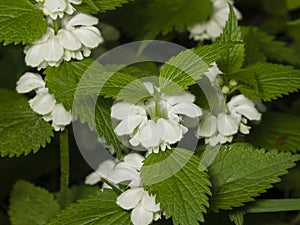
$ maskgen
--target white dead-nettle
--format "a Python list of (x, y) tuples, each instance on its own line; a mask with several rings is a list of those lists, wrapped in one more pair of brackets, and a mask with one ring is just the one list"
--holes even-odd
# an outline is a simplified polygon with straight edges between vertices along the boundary
[(25, 61), (28, 66), (37, 67), (40, 69), (45, 68), (48, 66), (59, 66), (63, 60), (69, 61), (73, 58), (81, 61), (85, 57), (90, 56), (91, 50), (99, 46), (103, 41), (100, 31), (94, 26), (98, 24), (98, 19), (92, 16), (82, 13), (75, 14), (77, 15), (64, 17), (61, 22), (61, 29), (59, 29), (57, 35), (51, 26), (48, 27), (46, 32), (41, 39), (27, 45), (24, 51), (26, 54)]
[(75, 8), (71, 4), (78, 5), (82, 3), (82, 0), (36, 0), (37, 3), (38, 1), (38, 7), (41, 8), (46, 16), (50, 16), (51, 18), (55, 20), (59, 17), (59, 18), (63, 18), (64, 14), (72, 15), (75, 12)]
[(259, 121), (261, 118), (261, 113), (259, 113), (255, 107), (255, 104), (250, 100), (241, 94), (231, 98), (231, 100), (226, 104), (225, 108), (216, 113), (208, 112), (201, 118), (197, 133), (198, 138), (205, 138), (205, 142), (213, 146), (219, 144), (223, 144), (227, 142), (232, 142), (233, 136), (239, 132), (243, 134), (249, 134), (250, 127), (246, 125), (248, 120), (253, 121)]
[(98, 47), (104, 40), (98, 28), (94, 26), (98, 24), (98, 19), (92, 16), (82, 13), (78, 13), (72, 17), (65, 17), (62, 21), (62, 29), (59, 30), (57, 36), (61, 45), (65, 48), (64, 59), (69, 62), (72, 58), (79, 60), (81, 60), (85, 57), (89, 57), (91, 53), (91, 49)]
[(43, 116), (43, 119), (48, 122), (52, 121), (52, 125), (56, 131), (64, 130), (65, 126), (71, 123), (72, 119), (71, 113), (67, 111), (62, 104), (57, 104), (54, 95), (49, 94), (48, 88), (45, 88), (45, 83), (43, 79), (39, 74), (27, 72), (21, 77), (17, 83), (16, 89), (18, 93), (26, 93), (30, 92), (34, 90), (36, 92), (36, 96), (29, 100), (29, 104), (33, 111)]
[[(200, 23), (197, 23), (190, 27), (188, 29), (190, 33), (190, 38), (194, 39), (196, 41), (202, 41), (207, 39), (212, 40), (214, 40), (219, 37), (222, 32), (228, 18), (229, 12), (230, 12), (228, 3), (233, 4), (233, 1), (229, 0), (211, 0), (212, 4), (212, 12), (208, 20), (204, 21)], [(234, 9), (237, 19), (241, 19), (241, 15), (239, 11), (234, 7), (232, 8)]]
[(129, 141), (132, 146), (142, 146), (150, 152), (158, 153), (160, 149), (164, 152), (167, 148), (171, 148), (170, 145), (178, 142), (182, 139), (184, 134), (189, 130), (186, 127), (182, 125), (182, 115), (187, 116), (192, 118), (199, 117), (202, 113), (200, 108), (194, 104), (195, 97), (191, 94), (187, 92), (183, 92), (179, 94), (173, 95), (159, 94), (159, 88), (155, 87), (150, 83), (146, 82), (145, 85), (151, 95), (154, 95), (154, 97), (144, 102), (139, 102), (135, 104), (123, 101), (115, 104), (112, 108), (111, 117), (121, 121), (114, 130), (118, 136), (129, 135), (130, 139)]
[[(124, 157), (124, 159), (122, 162), (118, 162), (111, 160), (107, 160), (100, 164), (96, 171), (88, 176), (85, 181), (86, 184), (92, 185), (97, 183), (103, 178), (111, 183), (115, 185), (122, 184), (128, 185), (129, 189), (125, 190), (117, 199), (117, 204), (121, 207), (126, 210), (132, 210), (131, 215), (131, 220), (134, 225), (148, 225), (154, 220), (160, 219), (161, 212), (160, 208), (160, 204), (156, 204), (155, 200), (155, 196), (151, 196), (147, 191), (145, 191), (142, 185), (140, 171), (142, 167), (143, 163), (144, 157), (138, 154), (133, 153)], [(105, 184), (102, 188), (109, 188), (109, 186)]]

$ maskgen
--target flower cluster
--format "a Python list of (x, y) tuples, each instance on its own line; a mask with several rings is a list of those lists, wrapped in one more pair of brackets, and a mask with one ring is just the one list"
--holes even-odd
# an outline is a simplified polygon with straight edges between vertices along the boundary
[(39, 74), (27, 72), (21, 77), (17, 83), (16, 89), (18, 93), (26, 93), (30, 92), (34, 90), (36, 92), (36, 96), (32, 99), (28, 101), (32, 109), (37, 113), (43, 116), (43, 119), (48, 122), (52, 121), (52, 125), (56, 131), (64, 130), (65, 126), (71, 123), (72, 119), (71, 113), (67, 111), (62, 104), (57, 104), (55, 99), (53, 95), (49, 94), (48, 88), (45, 87), (45, 83), (43, 79)]
[[(104, 182), (106, 181), (113, 185), (117, 186), (121, 184), (128, 186), (123, 192), (117, 199), (117, 204), (121, 207), (126, 210), (132, 210), (131, 215), (131, 220), (134, 225), (146, 225), (150, 224), (153, 220), (157, 220), (161, 218), (161, 213), (160, 204), (156, 204), (155, 200), (155, 196), (151, 196), (147, 191), (145, 191), (142, 185), (140, 171), (142, 167), (143, 163), (144, 157), (138, 154), (132, 153), (124, 157), (123, 161), (118, 162), (111, 160), (107, 160), (100, 164), (97, 170), (91, 174), (87, 177), (85, 183), (91, 185), (98, 183), (102, 178)], [(103, 188), (112, 188), (105, 183), (104, 183)]]
[(91, 49), (95, 48), (104, 41), (99, 30), (94, 25), (98, 24), (98, 19), (89, 15), (82, 13), (76, 13), (73, 17), (69, 16), (64, 17), (61, 21), (61, 29), (58, 30), (57, 34), (52, 25), (53, 21), (50, 20), (51, 26), (48, 27), (46, 32), (41, 39), (27, 45), (24, 50), (26, 54), (25, 60), (27, 65), (34, 67), (38, 67), (38, 69), (45, 68), (48, 66), (58, 66), (64, 60), (69, 61), (73, 59), (81, 60), (85, 57), (89, 57), (91, 53)]
[(232, 142), (233, 136), (239, 132), (243, 134), (250, 134), (250, 127), (246, 125), (248, 120), (253, 121), (259, 121), (261, 118), (261, 113), (257, 110), (254, 102), (248, 98), (241, 94), (232, 96), (231, 98), (228, 98), (228, 94), (230, 93), (230, 88), (234, 88), (237, 84), (237, 82), (231, 79), (228, 86), (223, 84), (224, 83), (220, 76), (222, 73), (218, 68), (216, 63), (213, 63), (209, 71), (205, 73), (205, 74), (211, 82), (211, 85), (215, 88), (220, 88), (218, 84), (222, 84), (222, 88), (221, 89), (224, 95), (224, 97), (221, 108), (216, 109), (209, 111), (205, 111), (200, 119), (200, 121), (197, 133), (197, 138), (205, 138), (205, 143), (214, 146), (218, 144), (223, 144), (227, 142)]
[(155, 87), (152, 83), (146, 82), (145, 85), (149, 92), (154, 97), (144, 102), (132, 103), (123, 101), (115, 104), (112, 108), (111, 116), (116, 119), (121, 121), (115, 129), (116, 134), (120, 136), (127, 135), (130, 137), (129, 143), (133, 146), (141, 146), (152, 152), (158, 153), (160, 149), (164, 152), (167, 148), (171, 149), (170, 145), (176, 143), (182, 139), (184, 134), (189, 130), (182, 124), (182, 115), (187, 116), (192, 118), (199, 117), (202, 113), (201, 109), (193, 103), (195, 99), (193, 95), (187, 92), (183, 92), (176, 95), (159, 94), (159, 88)]
[[(76, 11), (72, 4), (77, 5), (81, 4), (82, 0), (36, 0), (36, 6), (44, 12), (48, 26), (46, 32), (40, 39), (26, 45), (24, 51), (26, 54), (25, 61), (28, 66), (35, 67), (39, 70), (48, 66), (59, 66), (63, 60), (69, 61), (72, 59), (80, 60), (91, 55), (91, 49), (96, 48), (103, 40), (100, 31), (94, 26), (98, 24), (98, 19), (92, 16)], [(36, 93), (35, 97), (29, 101), (30, 106), (35, 112), (43, 116), (43, 119), (48, 122), (52, 121), (52, 125), (56, 131), (63, 130), (65, 126), (71, 123), (72, 119), (71, 113), (66, 110), (63, 105), (56, 102), (54, 95), (51, 95), (46, 87), (45, 82), (40, 74), (30, 73), (26, 73), (18, 80), (16, 89), (18, 93), (27, 93), (34, 90)]]
[[(207, 39), (212, 40), (214, 40), (219, 37), (222, 32), (224, 27), (225, 27), (228, 16), (230, 11), (229, 8), (229, 3), (233, 5), (233, 1), (229, 0), (211, 0), (212, 4), (212, 12), (208, 20), (205, 21), (200, 23), (195, 24), (189, 28), (188, 29), (190, 33), (190, 38), (194, 39), (196, 41), (202, 41)], [(234, 9), (237, 19), (241, 19), (241, 15), (239, 11), (234, 7)]]

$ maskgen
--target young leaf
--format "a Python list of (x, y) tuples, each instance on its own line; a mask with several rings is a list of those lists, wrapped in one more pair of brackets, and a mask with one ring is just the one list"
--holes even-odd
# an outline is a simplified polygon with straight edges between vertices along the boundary
[(245, 54), (244, 44), (243, 42), (241, 30), (238, 24), (236, 16), (232, 6), (230, 4), (230, 12), (228, 20), (221, 36), (217, 43), (221, 44), (232, 43), (236, 43), (236, 45), (235, 45), (230, 49), (219, 59), (217, 63), (222, 72), (226, 73), (230, 73), (238, 71), (242, 66), (244, 62)]
[(294, 116), (289, 114), (269, 112), (263, 115), (262, 123), (257, 126), (253, 127), (253, 129), (248, 137), (250, 142), (255, 146), (264, 148), (269, 149), (279, 149), (277, 150), (296, 152), (300, 149), (300, 135), (299, 131), (300, 123), (300, 117)]
[(208, 45), (194, 49), (184, 51), (180, 53), (176, 56), (172, 58), (165, 64), (160, 73), (160, 85), (162, 92), (171, 94), (186, 89), (191, 85), (195, 84), (199, 80), (201, 79), (205, 72), (209, 69), (212, 62), (216, 61), (226, 52), (231, 48), (233, 44), (211, 44), (213, 45)]
[(206, 207), (208, 207), (208, 196), (210, 193), (210, 184), (206, 171), (201, 170), (199, 158), (193, 155), (193, 152), (183, 149), (174, 149), (156, 154), (152, 154), (144, 160), (144, 165), (141, 172), (144, 186), (145, 185), (146, 190), (156, 196), (157, 202), (159, 202), (162, 208), (166, 210), (166, 218), (172, 217), (173, 224), (190, 225), (198, 225), (198, 221), (204, 222), (204, 218), (203, 214), (206, 213)]
[(104, 189), (104, 191), (98, 193), (94, 196), (84, 199), (78, 200), (78, 202), (70, 205), (64, 210), (59, 213), (55, 218), (50, 221), (47, 225), (63, 225), (67, 224), (78, 225), (83, 225), (81, 224), (90, 225), (94, 224), (101, 225), (116, 225), (114, 224), (123, 225), (128, 225), (132, 224), (130, 217), (130, 211), (126, 211), (121, 208), (116, 204), (117, 194), (112, 190), (108, 189)]
[(58, 213), (59, 209), (58, 202), (54, 200), (54, 196), (46, 190), (42, 188), (37, 187), (30, 183), (25, 181), (18, 181), (15, 185), (11, 194), (9, 210), (9, 214), (12, 225), (43, 225), (47, 223), (54, 215)]
[(77, 8), (79, 10), (84, 12), (91, 13), (104, 12), (110, 10), (114, 10), (118, 7), (121, 7), (122, 5), (127, 3), (133, 0), (83, 0), (83, 3), (75, 8)]
[(49, 144), (53, 135), (53, 127), (49, 123), (44, 121), (41, 116), (32, 111), (30, 107), (26, 98), (21, 95), (19, 95), (15, 92), (10, 90), (0, 89), (0, 154), (2, 157), (7, 156), (11, 157), (24, 155), (28, 155), (32, 150), (35, 154), (41, 147), (45, 147), (48, 142)]
[(256, 63), (245, 68), (234, 74), (229, 75), (237, 80), (241, 81), (247, 85), (240, 85), (239, 90), (245, 95), (250, 98), (265, 101), (269, 101), (298, 90), (300, 87), (300, 70), (293, 69), (293, 67), (268, 63)]
[(231, 209), (234, 207), (238, 207), (243, 206), (245, 202), (253, 201), (255, 197), (272, 187), (272, 184), (280, 181), (279, 176), (286, 174), (288, 169), (294, 166), (299, 157), (288, 153), (279, 153), (275, 151), (271, 151), (267, 152), (263, 149), (259, 150), (255, 149), (248, 144), (244, 143), (235, 143), (237, 144), (228, 145), (221, 148), (216, 158), (210, 166), (209, 171), (212, 183), (212, 191), (211, 208), (216, 211), (223, 209)]
[(20, 0), (16, 1), (6, 0), (0, 0), (0, 42), (4, 41), (4, 45), (11, 44), (11, 43), (18, 44), (20, 43), (25, 44), (29, 42), (32, 42), (40, 38), (46, 31), (46, 22), (43, 16), (43, 12), (36, 7), (28, 0)]

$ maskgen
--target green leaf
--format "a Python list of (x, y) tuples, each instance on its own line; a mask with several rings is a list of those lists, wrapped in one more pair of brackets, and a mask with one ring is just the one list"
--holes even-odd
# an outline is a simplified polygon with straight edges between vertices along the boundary
[(294, 67), (267, 63), (256, 63), (245, 68), (234, 74), (229, 75), (237, 80), (241, 81), (246, 84), (244, 86), (243, 84), (238, 87), (241, 92), (248, 97), (254, 99), (266, 101), (269, 101), (296, 91), (300, 88), (300, 71), (292, 68)]
[(121, 7), (122, 5), (127, 3), (133, 0), (83, 0), (83, 3), (75, 8), (77, 8), (79, 10), (84, 12), (91, 13), (104, 12), (110, 10), (114, 10), (118, 7)]
[(199, 80), (201, 79), (204, 74), (210, 67), (211, 63), (218, 60), (224, 53), (228, 51), (233, 44), (216, 44), (208, 45), (194, 49), (184, 51), (180, 53), (176, 56), (172, 58), (165, 64), (160, 73), (160, 83), (161, 91), (165, 93), (173, 93), (182, 91), (182, 89), (187, 89), (191, 85), (195, 84)]
[(242, 66), (244, 62), (245, 54), (244, 44), (243, 42), (241, 30), (238, 24), (236, 16), (232, 6), (230, 4), (230, 12), (228, 20), (221, 36), (217, 43), (221, 44), (232, 43), (237, 43), (223, 55), (217, 63), (221, 71), (225, 73), (230, 73), (238, 71)]
[(45, 20), (43, 16), (43, 12), (33, 5), (30, 1), (26, 0), (10, 1), (12, 0), (0, 0), (0, 42), (4, 41), (4, 45), (10, 44), (12, 43), (17, 44), (21, 43), (25, 44), (29, 42), (32, 42), (40, 38), (46, 31), (47, 26)]
[(300, 117), (284, 113), (279, 113), (269, 112), (264, 114), (261, 124), (253, 127), (251, 133), (248, 137), (249, 141), (255, 146), (264, 148), (269, 149), (279, 149), (277, 150), (296, 152), (300, 149), (300, 135), (299, 131), (300, 123)]
[(133, 101), (133, 102), (141, 100), (149, 96), (149, 93), (146, 88), (142, 81), (133, 76), (129, 75), (131, 74), (126, 74), (117, 72), (112, 75), (104, 85), (100, 93), (100, 95), (104, 95), (106, 97), (110, 97), (116, 99), (123, 99), (129, 101)]
[(160, 203), (161, 207), (166, 210), (166, 218), (172, 217), (173, 224), (190, 225), (198, 225), (198, 221), (204, 222), (204, 218), (203, 214), (206, 213), (206, 207), (208, 207), (208, 196), (210, 193), (210, 184), (207, 173), (200, 168), (200, 159), (192, 154), (193, 152), (183, 149), (179, 149), (170, 150), (156, 154), (152, 154), (145, 159), (141, 173), (145, 189), (154, 195), (156, 195), (156, 200)]
[[(58, 102), (62, 102), (68, 110), (72, 109), (72, 113), (74, 117), (79, 117), (82, 122), (87, 122), (89, 126), (92, 130), (97, 130), (99, 136), (104, 136), (107, 144), (112, 144), (119, 158), (121, 155), (121, 146), (119, 140), (114, 132), (110, 115), (110, 108), (112, 103), (102, 98), (95, 99), (106, 81), (110, 78), (112, 74), (106, 71), (104, 67), (95, 61), (89, 59), (77, 62), (66, 62), (55, 68), (49, 68), (45, 70), (46, 78), (46, 84), (50, 92), (54, 94)], [(74, 97), (76, 92), (76, 99)]]
[(90, 59), (80, 61), (76, 62), (66, 62), (62, 63), (59, 67), (48, 67), (44, 72), (46, 75), (45, 82), (46, 80), (46, 85), (49, 89), (50, 93), (54, 94), (56, 99), (59, 103), (63, 103), (64, 107), (68, 110), (72, 110), (74, 96), (79, 83), (81, 78), (92, 64), (94, 61)]
[(130, 217), (130, 211), (126, 211), (121, 208), (116, 204), (117, 194), (113, 191), (108, 189), (104, 189), (104, 191), (99, 192), (94, 196), (84, 199), (78, 200), (78, 202), (70, 205), (47, 224), (48, 225), (63, 225), (67, 224), (78, 225), (91, 225), (95, 224), (100, 225), (116, 225), (114, 224), (123, 225), (128, 225), (132, 224)]
[[(244, 27), (243, 30), (244, 39), (246, 44), (246, 49), (248, 60), (248, 64), (254, 63), (260, 61), (265, 61), (266, 56), (269, 60), (273, 60), (279, 62), (284, 62), (289, 63), (293, 65), (299, 65), (300, 61), (300, 56), (295, 49), (287, 46), (285, 42), (279, 41), (274, 40), (274, 36), (268, 34), (263, 31), (253, 27)], [(255, 51), (256, 53), (257, 51), (256, 58), (253, 57)], [(253, 59), (249, 61), (249, 55)]]
[(253, 201), (255, 197), (272, 187), (272, 184), (280, 181), (279, 176), (286, 174), (288, 169), (294, 166), (299, 157), (288, 153), (279, 153), (275, 151), (271, 151), (267, 152), (262, 149), (258, 150), (245, 143), (238, 143), (221, 147), (215, 159), (209, 168), (209, 172), (212, 184), (212, 191), (211, 208), (215, 211), (222, 209), (231, 209), (234, 207), (238, 207), (243, 206), (245, 202)]
[(18, 181), (15, 185), (11, 194), (10, 204), (9, 211), (10, 220), (13, 225), (43, 225), (47, 223), (59, 210), (59, 206), (53, 195), (43, 188), (37, 187), (30, 183), (25, 181)]
[(149, 39), (147, 40), (155, 39), (159, 34), (165, 35), (174, 30), (182, 30), (196, 23), (198, 23), (208, 18), (212, 10), (212, 3), (208, 0), (166, 0), (162, 1), (158, 0), (136, 0), (136, 1), (124, 8), (121, 13), (116, 15), (119, 26), (122, 26), (125, 32), (137, 39)]
[(259, 200), (252, 204), (248, 207), (246, 208), (246, 212), (249, 213), (262, 213), (290, 211), (300, 211), (300, 199), (265, 199), (263, 200)]
[[(68, 205), (77, 201), (77, 200), (87, 198), (93, 195), (97, 195), (95, 194), (99, 191), (99, 187), (97, 186), (89, 186), (81, 185), (79, 186), (74, 186), (70, 188), (69, 187), (67, 198), (67, 205)], [(56, 193), (56, 199), (59, 199), (60, 197), (60, 192)]]
[(242, 211), (238, 211), (234, 212), (230, 214), (229, 215), (230, 221), (235, 223), (235, 225), (243, 225), (244, 223), (244, 214), (246, 214)]
[(2, 157), (7, 156), (12, 157), (16, 156), (27, 155), (33, 151), (34, 153), (38, 152), (41, 147), (45, 147), (48, 142), (49, 144), (53, 135), (53, 127), (49, 123), (44, 121), (41, 116), (32, 111), (30, 107), (26, 98), (21, 95), (19, 95), (15, 92), (10, 90), (0, 89), (0, 153)]

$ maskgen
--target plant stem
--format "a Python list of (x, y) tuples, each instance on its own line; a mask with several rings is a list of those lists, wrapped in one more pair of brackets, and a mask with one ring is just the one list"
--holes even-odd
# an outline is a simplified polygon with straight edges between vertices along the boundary
[(68, 192), (69, 182), (69, 150), (68, 135), (68, 131), (65, 129), (64, 131), (60, 133), (60, 148), (61, 166), (60, 164), (61, 171), (60, 190), (60, 208), (63, 209), (66, 207), (67, 203)]

